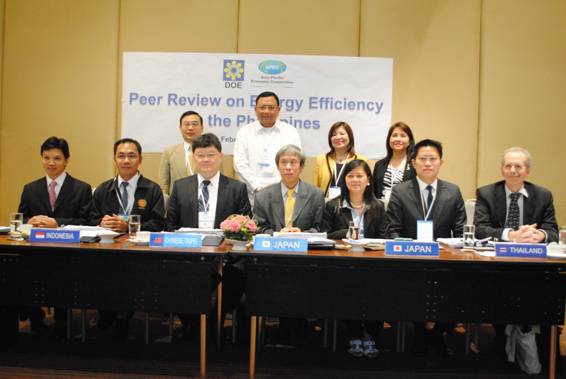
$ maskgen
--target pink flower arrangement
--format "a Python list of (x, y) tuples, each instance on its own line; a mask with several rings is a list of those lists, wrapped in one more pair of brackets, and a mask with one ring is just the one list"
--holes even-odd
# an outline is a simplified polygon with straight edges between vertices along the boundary
[(225, 220), (220, 224), (220, 227), (224, 233), (225, 237), (229, 239), (244, 241), (250, 241), (257, 229), (257, 226), (254, 220), (247, 216), (235, 214), (232, 214)]

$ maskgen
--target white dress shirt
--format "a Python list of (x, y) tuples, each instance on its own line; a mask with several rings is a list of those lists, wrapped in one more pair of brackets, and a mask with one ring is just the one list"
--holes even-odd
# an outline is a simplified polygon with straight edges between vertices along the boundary
[[(126, 215), (130, 215), (134, 205), (135, 199), (135, 194), (137, 186), (137, 183), (140, 177), (139, 171), (135, 176), (128, 180), (128, 185), (126, 189), (128, 197), (128, 203), (126, 209), (124, 210)], [(118, 177), (118, 187), (117, 185), (118, 190), (119, 202), (122, 208), (121, 198), (122, 188), (121, 184), (125, 181), (119, 174)]]
[[(191, 144), (189, 144), (189, 143), (185, 141), (183, 142), (185, 154), (185, 166), (187, 167), (187, 171), (189, 175), (189, 176), (194, 174), (192, 165), (191, 164), (190, 157), (192, 154), (192, 149)], [(173, 184), (172, 182), (171, 185)]]
[[(528, 198), (529, 195), (524, 186), (522, 186), (520, 190), (516, 192), (522, 194), (517, 199), (519, 210), (519, 224), (520, 226), (524, 225), (523, 210), (524, 206), (524, 198)], [(505, 220), (507, 220), (511, 199), (510, 196), (513, 192), (505, 184), (506, 206), (506, 216)], [(509, 241), (509, 233), (513, 230), (510, 228), (505, 228), (502, 234), (501, 239), (504, 241)]]
[[(432, 188), (432, 195), (433, 199), (431, 204), (427, 204), (428, 192), (427, 188), (425, 188), (429, 185), (417, 177), (417, 181), (419, 186), (419, 192), (421, 196), (421, 199), (423, 207), (423, 213), (425, 216), (425, 220), (429, 220), (430, 216), (431, 209), (434, 204), (436, 197), (438, 183), (438, 179), (435, 179), (433, 183), (430, 184)], [(426, 210), (428, 205), (428, 215)]]
[(281, 179), (275, 161), (276, 154), (280, 148), (291, 143), (301, 148), (300, 138), (296, 128), (284, 122), (278, 120), (273, 127), (269, 128), (262, 127), (258, 120), (245, 126), (237, 132), (236, 141), (234, 147), (234, 167), (236, 172), (240, 177), (242, 181), (246, 183), (250, 200), (253, 201), (253, 194), (255, 190), (277, 182)]
[(55, 191), (57, 198), (58, 196), (65, 179), (67, 175), (65, 171), (53, 180), (48, 176), (46, 176), (46, 178), (47, 190), (49, 194), (49, 185), (52, 181), (56, 181)]
[[(219, 182), (220, 174), (219, 170), (212, 178), (208, 179), (210, 183), (208, 186), (209, 196), (208, 203), (208, 207), (207, 212), (211, 215), (213, 222), (216, 214), (216, 210), (218, 197)], [(197, 174), (198, 182), (198, 198), (202, 197), (202, 190), (203, 186), (202, 182), (206, 179), (199, 174)]]

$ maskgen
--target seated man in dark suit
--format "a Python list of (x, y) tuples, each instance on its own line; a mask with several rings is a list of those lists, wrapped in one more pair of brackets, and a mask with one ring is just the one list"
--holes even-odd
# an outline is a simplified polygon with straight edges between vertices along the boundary
[[(549, 190), (526, 181), (529, 174), (532, 160), (530, 153), (525, 149), (518, 147), (513, 147), (504, 151), (501, 163), (501, 173), (504, 180), (477, 189), (476, 198), (477, 198), (474, 221), (476, 228), (476, 238), (492, 237), (497, 240), (527, 243), (554, 242), (558, 241), (558, 231), (552, 194)], [(505, 344), (506, 340), (504, 323), (494, 325), (496, 333), (496, 347), (499, 354), (505, 355)], [(546, 348), (547, 344), (542, 342), (542, 347)], [(548, 330), (543, 330), (544, 335)]]
[[(104, 182), (97, 187), (94, 193), (89, 224), (96, 225), (121, 233), (126, 233), (128, 229), (128, 217), (133, 214), (141, 216), (141, 230), (157, 232), (163, 230), (165, 212), (163, 194), (158, 184), (142, 176), (139, 171), (142, 160), (142, 152), (141, 145), (135, 139), (125, 138), (114, 143), (114, 155), (115, 165), (118, 175), (110, 180)], [(98, 326), (102, 329), (109, 328), (116, 320), (115, 333), (115, 338), (126, 339), (128, 335), (129, 323), (132, 313), (108, 311), (100, 311)]]
[[(300, 148), (294, 145), (286, 145), (277, 152), (275, 162), (281, 177), (281, 182), (263, 188), (255, 194), (253, 212), (258, 224), (258, 233), (289, 232), (320, 232), (322, 225), (322, 217), (325, 205), (323, 192), (318, 188), (300, 180), (299, 176), (303, 170), (306, 158)], [(288, 344), (294, 337), (299, 339), (307, 333), (307, 324), (305, 319), (280, 318), (279, 333), (279, 343)]]
[(301, 181), (299, 176), (304, 168), (305, 156), (299, 147), (292, 145), (286, 145), (277, 152), (275, 159), (276, 164), (281, 177), (281, 181), (264, 188), (256, 193), (254, 197), (254, 203), (253, 214), (258, 223), (258, 229), (260, 233), (287, 232), (319, 232), (321, 227), (324, 208), (324, 195), (320, 189), (308, 183)]
[[(397, 237), (417, 239), (417, 220), (429, 220), (433, 222), (433, 238), (462, 237), (465, 220), (465, 211), (463, 199), (460, 190), (457, 185), (438, 179), (438, 175), (442, 164), (443, 150), (440, 142), (428, 139), (416, 143), (412, 163), (417, 175), (414, 179), (398, 184), (393, 188), (387, 212), (389, 223), (389, 238), (399, 238)], [(443, 332), (450, 330), (451, 325), (437, 323), (429, 336), (425, 332), (424, 323), (415, 323), (415, 352), (420, 353), (425, 352), (427, 339), (434, 348), (442, 355), (450, 355), (453, 353), (444, 345)]]
[[(25, 185), (22, 193), (18, 211), (24, 214), (24, 222), (29, 223), (34, 227), (45, 228), (54, 228), (65, 225), (81, 225), (87, 222), (89, 209), (92, 196), (92, 190), (90, 185), (73, 177), (65, 171), (70, 157), (68, 142), (64, 139), (50, 136), (41, 146), (40, 152), (43, 166), (46, 176)], [(44, 314), (41, 308), (28, 308), (28, 314), (31, 324), (32, 334), (42, 334), (46, 329), (44, 322)], [(66, 308), (56, 308), (54, 316), (56, 323), (55, 329), (58, 334), (63, 334), (66, 328)]]
[[(227, 177), (220, 173), (223, 155), (221, 143), (215, 134), (207, 133), (192, 141), (192, 150), (197, 174), (174, 181), (167, 212), (167, 230), (175, 230), (181, 227), (202, 228), (207, 229), (220, 228), (220, 223), (233, 214), (251, 215), (251, 208), (245, 184)], [(239, 305), (244, 285), (242, 267), (236, 262), (229, 261), (223, 271), (223, 297), (222, 306), (223, 310), (230, 311)], [(198, 322), (198, 315), (190, 315), (180, 314), (180, 318), (184, 328), (183, 333), (186, 340), (194, 336)]]

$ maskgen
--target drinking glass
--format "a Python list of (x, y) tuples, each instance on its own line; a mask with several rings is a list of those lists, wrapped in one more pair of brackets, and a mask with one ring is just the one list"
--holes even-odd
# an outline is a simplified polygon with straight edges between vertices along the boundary
[(23, 214), (24, 213), (15, 212), (10, 214), (10, 238), (14, 240), (23, 240), (22, 234)]
[(128, 223), (129, 235), (130, 239), (134, 240), (137, 238), (138, 234), (140, 231), (140, 224), (141, 218), (140, 220), (140, 215), (130, 215), (128, 219)]
[(563, 246), (566, 246), (566, 226), (562, 226), (560, 229), (559, 234), (559, 244)]
[(475, 245), (475, 225), (464, 225), (463, 239), (464, 241), (464, 247), (474, 247)]
[(349, 226), (346, 238), (354, 240), (358, 240), (359, 238), (359, 227), (357, 226), (356, 225), (354, 221), (350, 221), (349, 224)]

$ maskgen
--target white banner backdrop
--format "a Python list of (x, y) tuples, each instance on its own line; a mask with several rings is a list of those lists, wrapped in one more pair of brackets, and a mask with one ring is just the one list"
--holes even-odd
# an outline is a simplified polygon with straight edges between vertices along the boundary
[(329, 128), (335, 121), (347, 121), (354, 130), (356, 151), (371, 158), (385, 156), (385, 136), (391, 123), (393, 59), (389, 58), (372, 58), (286, 55), (126, 52), (123, 57), (122, 124), (122, 136), (138, 139), (146, 152), (162, 152), (165, 147), (182, 141), (179, 129), (179, 117), (185, 111), (194, 110), (203, 116), (205, 132), (213, 132), (221, 139), (224, 153), (232, 154), (234, 141), (239, 128), (255, 120), (254, 104), (256, 95), (264, 91), (273, 91), (280, 97), (281, 105), (280, 119), (293, 125), (298, 129), (306, 156), (315, 156), (329, 150), (327, 138)]

